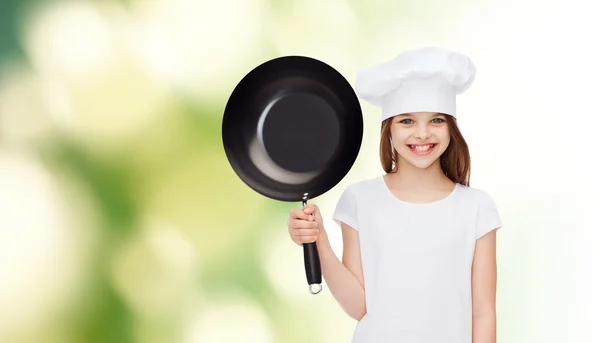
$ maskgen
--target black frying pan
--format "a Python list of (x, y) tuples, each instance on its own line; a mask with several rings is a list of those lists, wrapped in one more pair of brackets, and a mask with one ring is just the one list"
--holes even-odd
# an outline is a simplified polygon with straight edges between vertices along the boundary
[[(313, 58), (298, 56), (287, 56), (270, 60), (258, 66), (246, 75), (234, 89), (226, 105), (222, 125), (222, 139), (226, 155), (232, 167), (241, 180), (258, 193), (273, 199), (283, 201), (301, 201), (304, 208), (308, 199), (316, 198), (331, 189), (343, 179), (355, 162), (361, 146), (363, 133), (363, 119), (360, 105), (352, 87), (342, 75), (329, 65)], [(310, 292), (315, 295), (321, 291), (321, 267), (316, 242), (303, 244), (306, 275)], [(320, 289), (314, 293), (312, 288), (315, 283)]]

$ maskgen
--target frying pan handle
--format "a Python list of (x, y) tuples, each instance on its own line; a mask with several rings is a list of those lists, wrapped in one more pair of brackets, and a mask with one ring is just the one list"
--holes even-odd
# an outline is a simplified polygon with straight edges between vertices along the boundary
[[(322, 274), (320, 260), (317, 247), (316, 242), (310, 243), (303, 243), (305, 269), (307, 280), (309, 287), (309, 292), (314, 295), (320, 293), (322, 289)], [(307, 194), (305, 194), (303, 198), (302, 203), (303, 209), (305, 208), (307, 201)], [(313, 285), (318, 285), (318, 291), (313, 291)]]

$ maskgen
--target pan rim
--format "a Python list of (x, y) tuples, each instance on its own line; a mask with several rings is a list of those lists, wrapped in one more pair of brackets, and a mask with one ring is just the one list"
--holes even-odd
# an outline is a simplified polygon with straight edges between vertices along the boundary
[[(362, 145), (364, 126), (360, 103), (353, 88), (344, 76), (328, 64), (312, 57), (297, 55), (289, 55), (275, 58), (260, 64), (243, 77), (233, 90), (226, 104), (222, 121), (222, 141), (224, 152), (230, 165), (239, 179), (254, 191), (264, 196), (275, 200), (292, 202), (301, 201), (307, 192), (310, 199), (319, 197), (339, 184), (350, 171), (357, 160)], [(323, 82), (323, 78), (312, 77), (312, 81), (331, 90), (336, 93), (343, 104), (344, 114), (340, 114), (346, 120), (340, 130), (344, 132), (345, 138), (337, 148), (341, 150), (328, 164), (337, 165), (333, 172), (322, 171), (311, 181), (295, 185), (285, 184), (269, 178), (260, 172), (256, 166), (244, 160), (244, 154), (231, 145), (234, 140), (231, 136), (234, 132), (231, 128), (235, 126), (235, 121), (239, 119), (239, 102), (248, 96), (248, 88), (261, 74), (267, 74), (272, 70), (290, 75), (302, 66), (307, 67), (316, 71), (327, 71), (331, 81)], [(263, 177), (255, 177), (258, 171)], [(304, 76), (306, 70), (301, 70)]]

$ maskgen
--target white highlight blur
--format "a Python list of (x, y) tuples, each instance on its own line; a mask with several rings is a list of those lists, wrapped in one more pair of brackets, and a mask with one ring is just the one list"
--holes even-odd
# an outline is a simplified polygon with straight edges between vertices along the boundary
[[(69, 220), (66, 216), (64, 199), (59, 191), (56, 181), (45, 168), (27, 153), (22, 151), (16, 152), (0, 150), (0, 302), (0, 337), (8, 337), (21, 335), (42, 330), (51, 318), (57, 318), (68, 301), (67, 297), (76, 298), (73, 287), (81, 262), (86, 261), (85, 255), (77, 250), (74, 232), (69, 231)], [(85, 242), (76, 242), (84, 246)]]
[(62, 1), (40, 7), (27, 23), (24, 40), (30, 58), (35, 66), (43, 73), (49, 73), (56, 76), (79, 77), (105, 68), (113, 55), (116, 47), (110, 24), (98, 7), (90, 2), (72, 1)]
[[(51, 88), (46, 88), (44, 83), (33, 73), (29, 71), (22, 65), (16, 63), (7, 65), (0, 76), (0, 135), (5, 143), (13, 145), (22, 145), (48, 136), (53, 128), (51, 116), (57, 102), (53, 104), (48, 102), (47, 91)], [(56, 92), (61, 90), (57, 87)]]
[(65, 1), (43, 5), (35, 10), (24, 23), (23, 42), (28, 59), (32, 61), (32, 69), (37, 73), (36, 86), (40, 89), (42, 100), (37, 102), (47, 110), (41, 112), (47, 120), (52, 120), (60, 130), (73, 135), (95, 149), (114, 147), (135, 134), (160, 113), (167, 96), (163, 87), (147, 73), (129, 50), (131, 44), (122, 36), (120, 22), (128, 20), (118, 5), (105, 3)]
[[(278, 293), (284, 296), (290, 301), (294, 301), (298, 299), (305, 298), (310, 295), (306, 278), (305, 273), (303, 251), (303, 247), (295, 244), (292, 240), (287, 229), (285, 218), (281, 218), (281, 222), (271, 224), (277, 229), (271, 230), (270, 236), (262, 240), (263, 245), (260, 250), (263, 254), (261, 257), (270, 282)], [(324, 286), (323, 292), (326, 290)]]
[(190, 241), (183, 235), (181, 231), (165, 223), (149, 219), (142, 226), (141, 234), (132, 237), (131, 241), (121, 251), (113, 263), (113, 269), (112, 281), (117, 291), (121, 294), (135, 314), (140, 318), (149, 319), (172, 318), (182, 312), (186, 307), (188, 300), (194, 296), (197, 285), (198, 265), (198, 257)]
[(244, 0), (223, 0), (219, 1), (199, 0), (164, 0), (150, 1), (140, 0), (134, 2), (135, 15), (134, 24), (127, 31), (131, 36), (132, 49), (151, 74), (160, 79), (171, 83), (193, 93), (221, 96), (225, 87), (229, 87), (231, 78), (237, 78), (252, 67), (254, 62), (251, 57), (260, 53), (260, 40), (266, 20), (265, 16), (267, 3), (265, 0), (248, 1)]
[(361, 54), (361, 46), (357, 44), (357, 38), (360, 34), (359, 28), (354, 11), (345, 0), (331, 0), (327, 1), (313, 0), (290, 2), (287, 11), (271, 10), (269, 29), (265, 33), (271, 37), (276, 49), (280, 55), (304, 55), (314, 57), (334, 66), (339, 72), (350, 80), (354, 78), (357, 54)]
[(203, 305), (201, 310), (197, 315), (193, 315), (187, 324), (184, 336), (184, 343), (210, 343), (233, 342), (256, 343), (275, 343), (275, 337), (269, 320), (265, 313), (258, 305), (243, 297), (227, 294), (225, 299), (218, 299)]

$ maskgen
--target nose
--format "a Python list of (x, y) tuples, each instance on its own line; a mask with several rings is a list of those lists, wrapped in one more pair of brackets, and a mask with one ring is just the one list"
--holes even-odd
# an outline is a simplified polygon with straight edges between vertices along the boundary
[(427, 123), (420, 123), (416, 128), (415, 137), (420, 140), (424, 140), (430, 137), (430, 132)]

